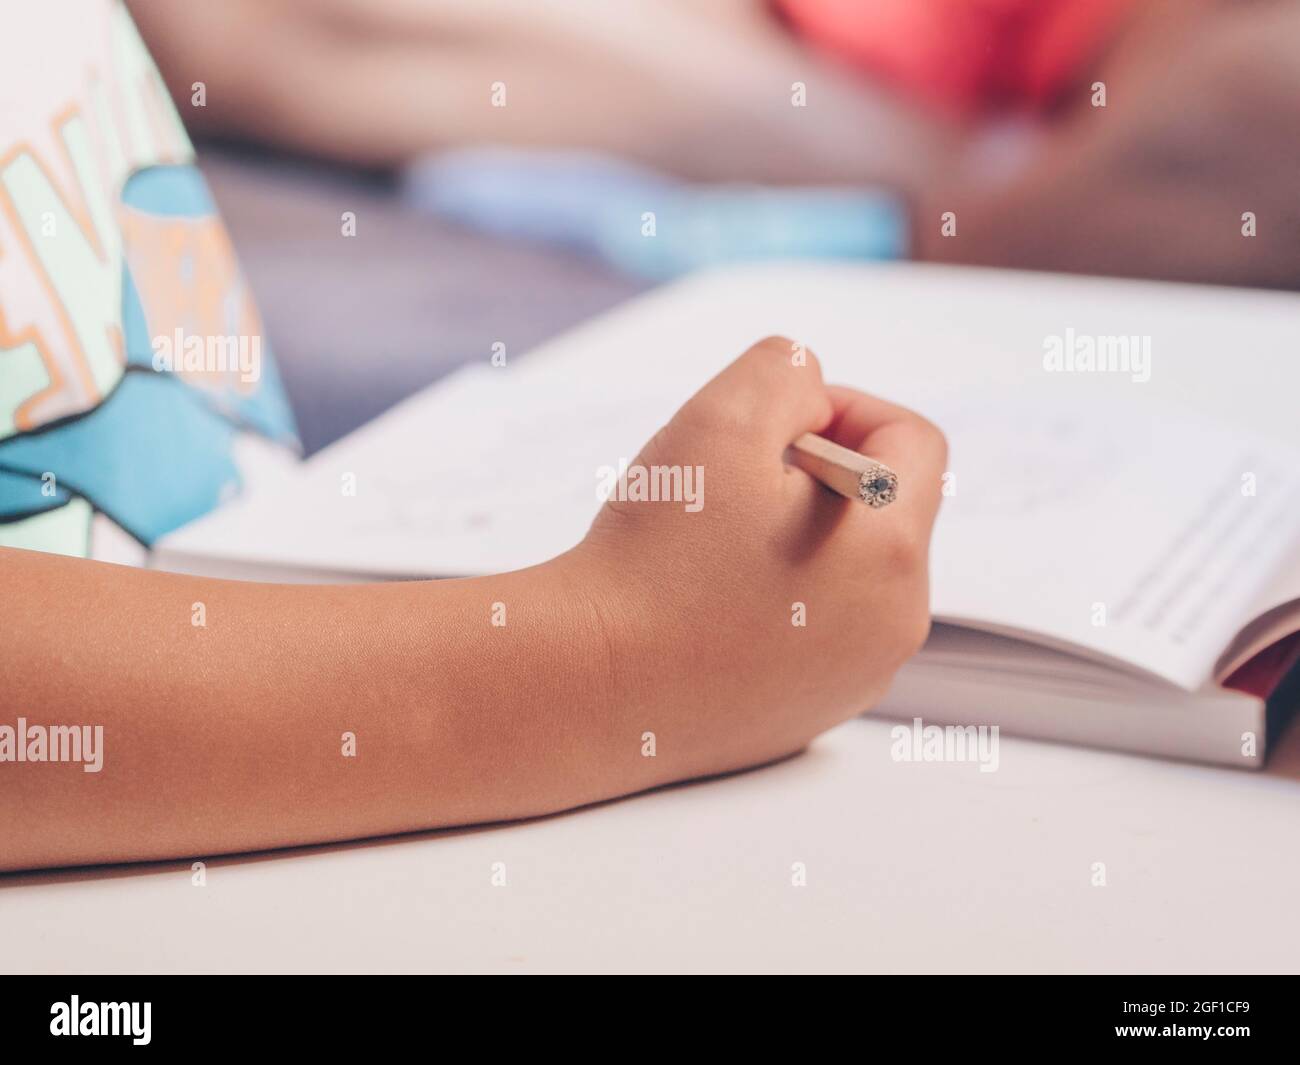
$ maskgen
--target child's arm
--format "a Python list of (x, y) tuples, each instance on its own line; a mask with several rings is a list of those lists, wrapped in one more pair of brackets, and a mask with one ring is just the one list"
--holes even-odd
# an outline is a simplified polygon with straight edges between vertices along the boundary
[[(647, 447), (638, 463), (704, 467), (703, 509), (689, 513), (680, 502), (609, 503), (579, 547), (540, 567), (491, 578), (356, 586), (293, 586), (197, 579), (20, 551), (0, 551), (0, 725), (103, 725), (103, 769), (88, 774), (80, 764), (0, 761), (0, 869), (208, 855), (523, 817), (551, 812), (683, 779), (754, 765), (798, 750), (818, 733), (873, 704), (928, 630), (926, 555), (945, 457), (942, 436), (918, 416), (858, 393), (824, 388), (814, 359), (796, 366), (789, 341), (771, 340), (756, 346), (701, 391)], [(900, 500), (882, 511), (847, 502), (781, 461), (785, 445), (805, 431), (821, 432), (886, 462), (900, 474)], [(643, 755), (646, 732), (654, 732), (655, 757)], [(355, 734), (355, 758), (342, 753), (348, 732)], [(206, 625), (191, 624), (201, 602)]]

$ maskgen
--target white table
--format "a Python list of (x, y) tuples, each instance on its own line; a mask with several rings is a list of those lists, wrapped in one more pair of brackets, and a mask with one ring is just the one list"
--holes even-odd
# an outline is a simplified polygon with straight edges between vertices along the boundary
[[(1294, 971), (1300, 966), (1300, 729), (1291, 729), (1264, 773), (1201, 767), (1002, 738), (999, 771), (982, 775), (973, 764), (892, 762), (888, 721), (863, 719), (839, 727), (801, 756), (768, 769), (661, 792), (530, 823), (208, 862), (206, 887), (192, 887), (189, 863), (0, 878), (0, 971), (27, 972), (758, 970), (1197, 972)], [(792, 886), (793, 862), (806, 863), (807, 887)], [(1093, 862), (1105, 862), (1107, 886), (1092, 887)], [(491, 886), (495, 862), (505, 862), (506, 887)]]
[[(189, 861), (129, 870), (0, 877), (0, 970), (21, 972), (756, 970), (1244, 972), (1300, 969), (1300, 726), (1289, 730), (1263, 773), (1193, 766), (1002, 737), (998, 772), (983, 774), (971, 763), (893, 763), (889, 721), (865, 719), (845, 724), (784, 764), (531, 823), (209, 862), (206, 887), (192, 887)], [(1043, 336), (1064, 329), (1153, 333), (1159, 341), (1152, 381), (1134, 388), (1296, 440), (1298, 297), (1264, 292), (1236, 293), (1229, 313), (1212, 289), (1189, 289), (1175, 307), (1152, 285), (1150, 309), (1099, 281), (896, 266), (888, 276), (934, 279), (911, 290), (865, 268), (850, 298), (814, 269), (798, 275), (760, 268), (704, 280), (708, 316), (662, 313), (663, 344), (689, 341), (692, 351), (736, 351), (769, 330), (806, 337), (827, 356), (846, 353), (831, 338), (861, 332), (861, 315), (871, 315), (881, 392), (901, 396), (910, 360), (974, 359), (985, 381), (1015, 383), (1041, 355)], [(1070, 382), (1104, 402), (1114, 379)], [(791, 885), (794, 862), (806, 863), (807, 887)], [(505, 862), (507, 886), (491, 886), (495, 862)], [(1096, 862), (1105, 863), (1106, 887), (1092, 886)]]

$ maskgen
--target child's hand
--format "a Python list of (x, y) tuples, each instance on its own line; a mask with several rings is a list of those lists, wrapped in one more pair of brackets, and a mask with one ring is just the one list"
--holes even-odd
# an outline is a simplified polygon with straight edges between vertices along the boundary
[[(797, 750), (819, 732), (873, 705), (928, 631), (926, 553), (946, 456), (941, 435), (915, 415), (857, 392), (824, 388), (816, 362), (784, 340), (759, 343), (700, 392), (642, 452), (640, 465), (703, 467), (686, 500), (609, 503), (577, 549), (538, 567), (476, 579), (335, 586), (279, 585), (188, 577), (26, 551), (0, 551), (0, 674), (18, 683), (0, 687), (0, 718), (59, 723), (87, 718), (103, 729), (103, 772), (42, 772), (46, 767), (0, 771), (0, 808), (21, 814), (0, 819), (0, 870), (224, 853), (510, 819), (552, 812), (678, 780), (761, 763)], [(785, 447), (804, 431), (819, 431), (890, 464), (900, 478), (898, 502), (877, 510), (841, 498), (781, 460)], [(205, 603), (207, 626), (191, 626), (190, 603)]]
[[(947, 455), (942, 433), (919, 415), (859, 392), (824, 385), (816, 358), (779, 337), (755, 345), (694, 396), (647, 445), (633, 465), (703, 468), (702, 506), (611, 498), (570, 560), (577, 567), (604, 622), (612, 680), (607, 739), (618, 749), (637, 751), (643, 732), (654, 732), (655, 758), (617, 758), (629, 789), (757, 764), (798, 750), (817, 734), (873, 706), (885, 693), (897, 668), (922, 645), (929, 628), (927, 554)], [(898, 502), (879, 510), (846, 500), (782, 461), (787, 444), (810, 430), (878, 459), (898, 472)]]

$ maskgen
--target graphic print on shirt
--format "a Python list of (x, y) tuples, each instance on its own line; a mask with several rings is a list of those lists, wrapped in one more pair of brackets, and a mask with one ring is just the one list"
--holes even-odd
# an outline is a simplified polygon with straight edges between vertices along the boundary
[(97, 511), (144, 546), (239, 491), (241, 480), (233, 452), (238, 435), (250, 432), (296, 448), (293, 422), (257, 312), (214, 204), (193, 161), (193, 149), (135, 26), (118, 0), (91, 4), (50, 0), (51, 20), (63, 39), (57, 49), (11, 38), (0, 46), (0, 545), (93, 555), (91, 533)]

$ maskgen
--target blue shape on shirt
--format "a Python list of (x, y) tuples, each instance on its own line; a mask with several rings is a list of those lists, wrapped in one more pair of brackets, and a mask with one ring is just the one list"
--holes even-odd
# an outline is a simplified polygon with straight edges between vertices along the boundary
[(55, 483), (51, 491), (43, 492), (44, 483), (39, 475), (35, 477), (23, 474), (17, 474), (0, 469), (0, 522), (17, 520), (61, 506), (70, 499), (70, 494)]
[(145, 544), (206, 513), (238, 490), (242, 481), (230, 455), (236, 428), (211, 410), (196, 391), (170, 375), (128, 370), (112, 393), (97, 407), (80, 417), (39, 432), (19, 435), (0, 441), (0, 472), (27, 475), (39, 489), (41, 474), (52, 471), (58, 485), (86, 498), (98, 509)]
[(132, 173), (126, 182), (121, 195), (122, 204), (152, 214), (165, 217), (207, 218), (217, 215), (216, 207), (201, 172), (195, 166), (185, 164), (151, 166)]

